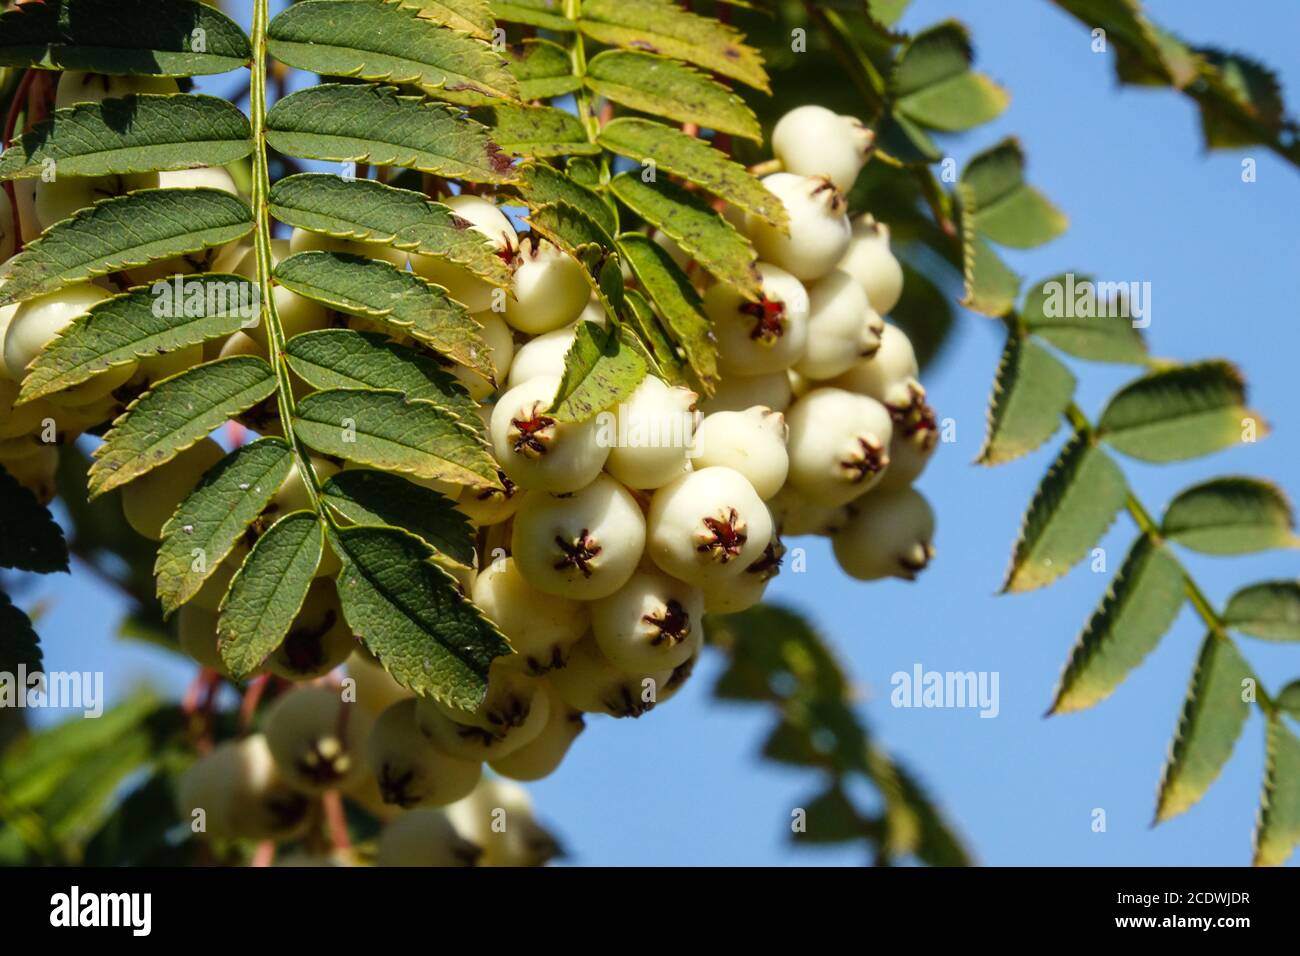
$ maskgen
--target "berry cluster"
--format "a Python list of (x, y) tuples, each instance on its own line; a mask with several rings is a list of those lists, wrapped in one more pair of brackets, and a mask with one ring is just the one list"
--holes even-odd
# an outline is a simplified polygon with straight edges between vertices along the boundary
[[(212, 836), (289, 840), (306, 828), (323, 792), (340, 791), (389, 823), (378, 854), (394, 862), (465, 862), (482, 853), (504, 860), (544, 859), (547, 842), (529, 830), (506, 850), (484, 846), (481, 807), (524, 799), (482, 776), (485, 762), (501, 778), (536, 780), (557, 768), (591, 712), (636, 718), (674, 695), (690, 674), (702, 646), (704, 614), (737, 612), (758, 603), (783, 562), (782, 535), (830, 534), (840, 565), (854, 578), (915, 577), (932, 556), (933, 515), (912, 484), (936, 446), (935, 424), (907, 335), (884, 319), (901, 295), (903, 275), (884, 226), (868, 215), (850, 223), (844, 192), (868, 158), (872, 136), (858, 123), (818, 107), (801, 107), (781, 119), (773, 139), (781, 171), (762, 180), (789, 213), (788, 232), (754, 216), (726, 213), (759, 252), (757, 299), (708, 278), (665, 236), (655, 237), (696, 281), (716, 340), (719, 379), (708, 397), (650, 375), (622, 402), (589, 421), (563, 421), (551, 413), (580, 324), (609, 322), (581, 264), (535, 233), (521, 237), (502, 207), (509, 198), (467, 193), (439, 197), (511, 267), (511, 288), (503, 291), (455, 262), (298, 229), (271, 244), (272, 260), (311, 250), (354, 253), (410, 270), (444, 289), (475, 313), (496, 376), (446, 365), (479, 408), (501, 479), (499, 489), (420, 481), (452, 501), (479, 533), (478, 566), (456, 571), (461, 588), (508, 639), (515, 652), (492, 663), (485, 699), (472, 713), (407, 693), (354, 641), (333, 583), (341, 564), (328, 548), (297, 619), (259, 671), (281, 681), (318, 681), (347, 661), (357, 706), (328, 686), (298, 687), (276, 699), (260, 733), (218, 746), (191, 768), (178, 799), (186, 814), (203, 807)], [(257, 324), (209, 343), (104, 369), (80, 386), (16, 405), (19, 383), (38, 354), (89, 308), (121, 291), (168, 277), (210, 270), (256, 278), (254, 250), (247, 240), (63, 289), (0, 311), (0, 462), (43, 501), (51, 500), (58, 446), (85, 432), (97, 434), (151, 385), (206, 359), (269, 353), (268, 331)], [(217, 646), (218, 612), (235, 571), (276, 515), (311, 507), (309, 480), (295, 469), (236, 548), (179, 613), (179, 647), (209, 670), (229, 676)], [(134, 177), (20, 182), (17, 219), (25, 240), (95, 200), (148, 186), (237, 188), (221, 168)], [(130, 527), (156, 541), (181, 502), (225, 452), (209, 437), (124, 486), (121, 504)], [(421, 346), (368, 319), (342, 314), (277, 285), (272, 292), (286, 338), (333, 326), (382, 332), (412, 348)], [(68, 72), (58, 82), (59, 105), (175, 86), (174, 81), (100, 77)], [(239, 417), (253, 434), (283, 434), (274, 398)], [(358, 463), (321, 457), (310, 460), (318, 483)]]

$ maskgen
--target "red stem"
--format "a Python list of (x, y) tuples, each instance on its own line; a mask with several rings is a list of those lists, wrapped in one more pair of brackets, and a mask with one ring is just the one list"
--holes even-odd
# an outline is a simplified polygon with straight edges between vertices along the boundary
[(336, 849), (343, 850), (350, 849), (351, 843), (341, 794), (336, 790), (331, 790), (323, 794), (321, 800), (332, 844)]
[[(24, 73), (13, 95), (6, 118), (3, 133), (3, 148), (8, 149), (15, 133), (19, 116), (23, 111), (38, 70), (28, 69)], [(15, 185), (13, 180), (8, 180), (3, 184), (11, 206), (11, 212), (15, 241), (14, 255), (22, 251), (23, 240)]]
[(258, 705), (272, 679), (272, 675), (264, 674), (253, 679), (244, 694), (240, 706), (239, 725), (241, 733), (247, 733), (251, 727)]

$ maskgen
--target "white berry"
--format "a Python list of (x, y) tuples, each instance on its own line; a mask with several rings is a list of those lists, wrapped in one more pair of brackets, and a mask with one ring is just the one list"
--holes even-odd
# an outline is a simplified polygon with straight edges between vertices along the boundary
[(530, 493), (515, 516), (510, 547), (519, 569), (531, 585), (547, 593), (583, 600), (595, 600), (613, 593), (629, 580), (642, 556), (646, 539), (646, 522), (634, 497), (615, 480), (603, 474), (581, 491), (565, 497)]
[(202, 821), (202, 832), (211, 837), (259, 840), (286, 840), (300, 834), (309, 823), (310, 802), (306, 796), (290, 788), (276, 766), (265, 737), (261, 734), (253, 734), (241, 740), (221, 743), (209, 753), (201, 757), (182, 774), (177, 789), (177, 808), (183, 820), (192, 826)]
[(747, 479), (734, 469), (714, 466), (695, 471), (658, 490), (653, 497), (648, 518), (648, 553), (659, 568), (672, 576), (708, 587), (738, 576), (761, 555), (772, 534), (771, 518), (767, 508)]
[(892, 323), (885, 323), (878, 349), (874, 355), (856, 362), (851, 368), (830, 383), (834, 386), (871, 397), (884, 404), (897, 414), (911, 407), (924, 397), (924, 391), (917, 379), (918, 365), (912, 345), (905, 333)]
[(814, 500), (787, 483), (768, 503), (781, 534), (787, 536), (795, 536), (828, 534), (843, 526), (849, 518), (848, 508), (844, 505), (831, 505)]
[(591, 295), (591, 288), (579, 263), (547, 240), (527, 236), (521, 244), (514, 276), (513, 296), (506, 299), (505, 318), (512, 327), (527, 334), (539, 334), (554, 330), (575, 321), (586, 307)]
[[(448, 291), (451, 297), (474, 313), (490, 310), (506, 294), (467, 269), (442, 258), (417, 254), (410, 257), (410, 264), (413, 271)], [(514, 259), (519, 245), (516, 232), (509, 220), (499, 208), (487, 200), (473, 195), (463, 194), (442, 200), (446, 205), (491, 243), (494, 253), (508, 262)]]
[(806, 176), (825, 176), (830, 178), (838, 188), (846, 192), (851, 189), (860, 171), (866, 162), (874, 141), (874, 134), (856, 118), (839, 115), (824, 107), (816, 105), (805, 105), (789, 111), (778, 121), (772, 133), (771, 142), (773, 152), (788, 172)]
[(494, 771), (508, 778), (526, 781), (542, 779), (558, 768), (579, 734), (586, 728), (583, 713), (567, 704), (549, 681), (544, 681), (544, 689), (550, 699), (547, 723), (538, 736), (518, 749), (502, 757), (493, 758), (489, 764)]
[(794, 371), (806, 379), (817, 380), (831, 379), (847, 371), (856, 362), (875, 353), (880, 346), (884, 322), (870, 306), (865, 292), (846, 272), (837, 269), (809, 286), (810, 304), (808, 343), (803, 355), (794, 366)]
[(721, 614), (734, 613), (748, 609), (761, 601), (771, 580), (778, 575), (786, 549), (775, 531), (759, 559), (748, 566), (743, 574), (730, 581), (704, 589), (704, 607), (707, 612)]
[(865, 214), (853, 223), (849, 245), (838, 267), (853, 276), (866, 292), (872, 307), (878, 314), (885, 315), (892, 311), (901, 297), (904, 278), (902, 268), (890, 249), (889, 230), (885, 224), (879, 223), (869, 214)]
[(447, 817), (463, 838), (484, 850), (478, 865), (489, 867), (533, 867), (543, 865), (560, 851), (557, 842), (535, 819), (532, 802), (524, 788), (509, 781), (485, 779), (469, 796), (446, 808)]
[(815, 501), (831, 505), (845, 504), (870, 489), (880, 478), (888, 464), (888, 449), (892, 434), (892, 425), (888, 409), (874, 399), (835, 388), (818, 388), (797, 400), (788, 411), (790, 469), (789, 480), (797, 489)]
[(802, 283), (787, 271), (769, 263), (761, 262), (756, 266), (762, 279), (758, 301), (747, 301), (731, 286), (721, 283), (715, 284), (705, 294), (703, 304), (705, 312), (713, 321), (714, 333), (718, 341), (718, 361), (724, 370), (735, 374), (754, 375), (779, 371), (790, 367), (804, 354), (808, 336), (809, 296)]
[(605, 469), (627, 487), (639, 489), (659, 488), (689, 470), (688, 458), (694, 430), (695, 414), (691, 411), (698, 395), (684, 387), (671, 387), (651, 374), (646, 377), (633, 393), (612, 412), (598, 416), (601, 428), (598, 440), (611, 447)]
[(416, 713), (417, 725), (439, 750), (461, 759), (482, 761), (508, 755), (537, 737), (546, 724), (549, 713), (549, 698), (541, 689), (541, 681), (525, 673), (513, 657), (497, 658), (490, 667), (485, 698), (475, 710), (469, 711), (447, 705), (433, 698), (420, 699)]
[(399, 815), (385, 826), (378, 839), (376, 865), (383, 867), (464, 867), (476, 865), (482, 854), (482, 849), (459, 834), (443, 810), (431, 807), (418, 807)]
[[(482, 337), (488, 347), (490, 363), (494, 370), (494, 378), (498, 387), (505, 383), (513, 361), (515, 345), (512, 331), (500, 314), (489, 311), (475, 314), (474, 319), (480, 323)], [(476, 401), (483, 401), (495, 391), (492, 383), (478, 373), (458, 364), (453, 364), (448, 369)]]
[(269, 657), (267, 663), (272, 673), (287, 680), (304, 680), (323, 676), (346, 661), (356, 646), (351, 629), (345, 620), (333, 581), (317, 577), (309, 588), (302, 607), (283, 641)]
[(267, 711), (264, 726), (267, 743), (280, 771), (292, 786), (305, 792), (314, 793), (345, 786), (359, 778), (366, 770), (363, 757), (364, 743), (371, 731), (374, 719), (370, 712), (357, 704), (344, 702), (337, 687), (300, 686), (290, 690), (274, 701)]
[(742, 411), (716, 412), (705, 417), (696, 434), (694, 465), (697, 470), (714, 466), (723, 466), (737, 471), (747, 479), (761, 498), (767, 500), (774, 496), (786, 482), (789, 460), (786, 444), (787, 429), (783, 415), (763, 406), (755, 406)]
[(532, 338), (518, 349), (514, 356), (509, 370), (507, 387), (512, 388), (537, 377), (553, 377), (558, 379), (563, 375), (566, 357), (574, 343), (576, 335), (576, 325), (570, 325)]
[(565, 702), (576, 710), (589, 713), (603, 713), (616, 717), (640, 717), (656, 705), (661, 690), (672, 676), (672, 669), (629, 674), (617, 668), (602, 654), (593, 637), (589, 636), (576, 645), (567, 666), (548, 675), (548, 679)]
[(610, 450), (599, 441), (598, 423), (594, 418), (583, 422), (562, 422), (548, 412), (560, 386), (560, 380), (555, 378), (534, 378), (511, 389), (500, 398), (492, 412), (489, 429), (494, 453), (501, 468), (510, 479), (522, 488), (555, 493), (569, 493), (585, 487), (601, 472)]
[(802, 281), (814, 280), (830, 272), (842, 258), (849, 244), (851, 229), (846, 213), (847, 200), (829, 179), (808, 177), (787, 173), (775, 173), (761, 180), (765, 187), (782, 201), (789, 215), (789, 235), (752, 213), (746, 217), (746, 231), (763, 261), (774, 263)]
[(935, 554), (932, 542), (935, 520), (928, 502), (911, 488), (893, 492), (876, 491), (854, 503), (852, 516), (846, 526), (832, 537), (834, 553), (842, 569), (852, 577), (862, 580), (873, 580), (892, 576), (911, 581), (924, 570)]
[(530, 670), (537, 674), (563, 664), (569, 648), (585, 634), (590, 620), (586, 604), (561, 596), (545, 593), (532, 586), (521, 573), (513, 557), (505, 556), (499, 558), (481, 572), (475, 581), (472, 593), (474, 603), (497, 625)]
[(640, 571), (622, 588), (609, 597), (592, 603), (592, 632), (604, 656), (621, 671), (634, 674), (675, 668), (690, 656), (703, 631), (704, 598), (699, 589), (657, 571)]
[(388, 804), (409, 808), (417, 806), (444, 806), (469, 794), (481, 778), (481, 763), (458, 759), (438, 750), (420, 729), (416, 718), (417, 698), (411, 698), (394, 703), (377, 718), (365, 747), (368, 766), (376, 778), (383, 801)]
[(742, 411), (754, 406), (764, 406), (774, 411), (783, 412), (791, 403), (793, 396), (790, 380), (786, 372), (778, 371), (759, 375), (727, 375), (717, 386), (713, 395), (700, 401), (700, 409), (705, 415), (723, 411)]
[(412, 697), (412, 692), (398, 683), (375, 657), (363, 648), (356, 648), (346, 663), (348, 677), (354, 682), (353, 686), (356, 702), (374, 714), (378, 714), (395, 702)]

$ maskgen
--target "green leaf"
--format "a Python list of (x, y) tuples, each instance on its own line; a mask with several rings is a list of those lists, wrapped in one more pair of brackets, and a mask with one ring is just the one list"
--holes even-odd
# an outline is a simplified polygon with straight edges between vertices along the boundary
[(475, 566), (475, 533), (467, 518), (455, 508), (455, 503), (434, 490), (417, 485), (399, 476), (367, 469), (349, 469), (336, 474), (325, 485), (323, 498), (327, 504), (349, 521), (359, 525), (401, 528), (420, 537), (435, 551), (466, 567)]
[(0, 500), (5, 504), (0, 509), (0, 567), (45, 574), (60, 571), (69, 572), (68, 549), (62, 531), (47, 508), (39, 502), (33, 493), (17, 481), (7, 470), (5, 463), (0, 462)]
[(217, 647), (223, 661), (236, 680), (242, 680), (257, 671), (268, 657), (283, 641), (302, 607), (323, 553), (324, 542), (321, 523), (314, 512), (298, 511), (284, 515), (260, 536), (231, 582), (230, 590), (222, 602), (217, 627)]
[(920, 370), (924, 372), (949, 340), (956, 318), (953, 306), (955, 299), (923, 273), (903, 262), (903, 289), (901, 297), (890, 313), (890, 321), (904, 331), (912, 343)]
[(1209, 634), (1205, 638), (1193, 672), (1187, 696), (1162, 777), (1157, 800), (1155, 822), (1163, 822), (1189, 809), (1202, 798), (1216, 779), (1232, 753), (1251, 707), (1243, 698), (1243, 684), (1252, 674), (1231, 641)]
[(707, 75), (678, 60), (634, 50), (606, 50), (588, 62), (586, 85), (598, 95), (630, 108), (683, 123), (691, 123), (758, 142), (762, 140), (761, 129), (754, 114), (741, 97)]
[(578, 25), (582, 33), (600, 42), (613, 46), (664, 55), (688, 62), (770, 93), (761, 53), (743, 43), (741, 34), (735, 29), (712, 18), (695, 15), (667, 0), (584, 0)]
[(228, 420), (273, 395), (276, 388), (275, 373), (265, 361), (255, 356), (236, 356), (199, 365), (163, 381), (131, 403), (94, 452), (95, 461), (90, 470), (89, 495), (95, 497), (120, 486), (166, 462), (207, 435)]
[(1145, 364), (1149, 361), (1146, 345), (1126, 303), (1125, 284), (1105, 282), (1097, 283), (1088, 276), (1066, 273), (1030, 285), (1020, 314), (1029, 331), (1069, 354), (1092, 361), (1137, 364)]
[(157, 356), (231, 334), (258, 318), (259, 295), (256, 283), (235, 275), (207, 274), (182, 277), (179, 296), (175, 280), (164, 280), (149, 287), (141, 287), (93, 305), (87, 313), (75, 319), (33, 360), (20, 392), (24, 401), (52, 394), (82, 383), (109, 368)]
[(718, 379), (716, 342), (713, 337), (710, 322), (702, 312), (700, 296), (686, 276), (662, 247), (641, 233), (625, 233), (618, 238), (618, 247), (645, 293), (653, 302), (674, 341), (681, 347), (690, 366), (700, 384), (710, 391)]
[(689, 255), (719, 280), (738, 289), (746, 297), (757, 298), (761, 279), (755, 267), (756, 255), (748, 241), (701, 197), (667, 181), (643, 182), (640, 176), (632, 173), (622, 173), (612, 180), (610, 186), (617, 198), (648, 222), (668, 235)]
[(923, 128), (899, 113), (889, 113), (882, 118), (877, 129), (876, 145), (878, 153), (899, 163), (908, 166), (927, 165), (939, 162), (944, 156), (943, 152)]
[(637, 290), (627, 290), (625, 297), (628, 329), (625, 326), (625, 335), (644, 350), (642, 357), (651, 368), (651, 373), (673, 385), (687, 385), (690, 380), (690, 371), (668, 333), (663, 327), (648, 300)]
[(55, 224), (7, 264), (8, 280), (0, 291), (0, 307), (59, 289), (67, 284), (232, 242), (252, 231), (251, 211), (241, 199), (215, 188), (187, 189), (149, 189), (107, 199), (76, 212), (72, 218)]
[(449, 297), (445, 290), (412, 273), (401, 271), (389, 263), (341, 253), (314, 251), (297, 254), (281, 261), (273, 274), (276, 282), (301, 295), (323, 303), (333, 309), (381, 321), (414, 338), (494, 382), (490, 352), (481, 335), (481, 328), (464, 306)]
[(229, 164), (247, 156), (252, 148), (249, 121), (236, 106), (219, 98), (198, 94), (174, 95), (139, 94), (60, 109), (26, 133), (0, 156), (0, 180), (40, 177), (52, 162), (59, 176), (101, 176)]
[(968, 30), (957, 21), (945, 21), (914, 36), (903, 48), (894, 69), (891, 82), (897, 109), (911, 119), (926, 126), (946, 131), (960, 131), (989, 122), (1004, 111), (1010, 99), (1008, 92), (983, 74), (970, 70), (973, 54)]
[(563, 14), (562, 0), (491, 0), (490, 6), (492, 15), (498, 20), (528, 25), (556, 31), (573, 31), (576, 25)]
[(1277, 548), (1292, 548), (1300, 546), (1300, 540), (1293, 532), (1294, 518), (1290, 503), (1280, 488), (1270, 482), (1244, 477), (1225, 477), (1205, 482), (1184, 490), (1170, 503), (1162, 522), (1162, 534), (1167, 538), (1194, 550), (1211, 554), (1241, 554)]
[(622, 343), (613, 326), (607, 329), (591, 322), (583, 322), (577, 328), (574, 342), (566, 356), (564, 371), (549, 413), (564, 422), (583, 422), (624, 400), (635, 390), (646, 374), (646, 366), (642, 358)]
[(520, 43), (507, 47), (504, 54), (510, 71), (517, 81), (519, 98), (526, 101), (547, 99), (575, 92), (582, 84), (582, 79), (574, 75), (570, 54), (565, 48), (549, 40), (535, 39), (525, 39)]
[(1225, 361), (1209, 361), (1152, 372), (1124, 387), (1110, 400), (1098, 423), (1098, 435), (1121, 452), (1144, 461), (1161, 463), (1193, 458), (1266, 435), (1268, 428), (1259, 415), (1246, 409), (1245, 383), (1237, 369)]
[(1229, 627), (1250, 635), (1268, 640), (1291, 641), (1300, 640), (1300, 580), (1277, 580), (1254, 585), (1241, 589), (1232, 596), (1223, 614), (1223, 622)]
[(1085, 709), (1107, 698), (1153, 649), (1172, 624), (1186, 599), (1184, 573), (1177, 561), (1163, 548), (1143, 536), (1136, 541), (1074, 647), (1061, 679), (1049, 714), (1059, 714)]
[(488, 0), (385, 0), (385, 2), (397, 2), (402, 6), (417, 11), (421, 17), (458, 31), (469, 33), (482, 39), (491, 39), (494, 23)]
[[(237, 24), (214, 7), (190, 0), (116, 0), (108, 5), (99, 0), (46, 0), (40, 3), (23, 4), (0, 16), (0, 66), (37, 66), (48, 69), (77, 70), (118, 75), (186, 76), (221, 73), (247, 65), (251, 58), (251, 44)], [(193, 37), (203, 36), (203, 52), (192, 50)]]
[(869, 826), (848, 797), (838, 785), (833, 784), (829, 789), (810, 800), (800, 801), (799, 806), (805, 810), (806, 828), (794, 831), (793, 840), (797, 843), (818, 845), (859, 840), (865, 838), (869, 832)]
[(291, 67), (318, 74), (413, 85), (430, 96), (458, 103), (480, 103), (485, 99), (518, 97), (518, 83), (489, 45), (473, 37), (439, 25), (402, 6), (370, 0), (299, 0), (272, 19), (268, 28), (268, 50), (272, 56)]
[(359, 527), (330, 531), (330, 543), (344, 566), (337, 580), (340, 599), (349, 626), (398, 682), (420, 696), (432, 697), (455, 708), (475, 709), (485, 696), (488, 669), (493, 659), (512, 653), (508, 642), (459, 590), (454, 579), (432, 561), (435, 553), (419, 538), (395, 528)]
[(1033, 248), (1050, 241), (1064, 232), (1069, 220), (1037, 190), (1026, 183), (1023, 177), (1025, 160), (1022, 148), (1016, 140), (1008, 139), (972, 158), (962, 173), (963, 201), (971, 214), (974, 229), (994, 242), (1016, 248)]
[(543, 163), (528, 163), (520, 168), (520, 194), (531, 209), (536, 210), (543, 206), (565, 203), (583, 213), (601, 227), (608, 236), (617, 232), (618, 224), (614, 209), (596, 192), (550, 166)]
[(531, 227), (560, 248), (586, 265), (590, 273), (598, 272), (609, 250), (614, 248), (613, 239), (598, 222), (580, 209), (561, 199), (535, 208), (527, 219)]
[(345, 179), (329, 174), (303, 173), (281, 179), (272, 186), (269, 199), (271, 215), (289, 225), (346, 239), (389, 244), (401, 250), (443, 258), (462, 266), (494, 285), (508, 287), (511, 273), (488, 240), (447, 207), (415, 191), (395, 188), (370, 179)]
[(300, 334), (287, 343), (286, 356), (291, 370), (315, 389), (376, 389), (401, 391), (408, 401), (428, 401), (451, 412), (464, 424), (474, 430), (483, 428), (477, 405), (454, 376), (442, 369), (434, 359), (423, 353), (396, 343), (379, 334), (358, 332), (346, 329), (328, 329)]
[(1278, 694), (1275, 701), (1278, 707), (1293, 716), (1300, 716), (1300, 680), (1294, 680), (1284, 687)]
[(601, 148), (589, 142), (582, 122), (570, 112), (547, 106), (494, 105), (475, 109), (469, 114), (473, 119), (487, 127), (496, 143), (507, 153), (528, 157), (543, 158), (574, 154), (598, 155)]
[[(963, 213), (963, 267), (965, 287), (962, 305), (982, 314), (994, 317), (1004, 316), (1011, 312), (1019, 295), (1020, 277), (1011, 270), (985, 240), (972, 232), (969, 213)], [(963, 186), (960, 190), (964, 196), (966, 191)]]
[(643, 163), (650, 162), (657, 168), (685, 179), (781, 228), (788, 228), (789, 216), (783, 203), (742, 166), (705, 141), (660, 123), (636, 118), (625, 117), (612, 120), (602, 128), (598, 141), (605, 148)]
[(1039, 486), (1025, 516), (1003, 590), (1013, 592), (1033, 590), (1053, 582), (1081, 560), (1103, 535), (1125, 503), (1127, 488), (1122, 472), (1105, 451), (1090, 444), (1086, 437), (1076, 434), (1066, 444)]
[(313, 393), (298, 403), (293, 429), (306, 444), (324, 453), (386, 470), (406, 473), (420, 479), (436, 479), (460, 484), (497, 486), (497, 469), (476, 431), (460, 421), (452, 412), (427, 402), (406, 400), (400, 392), (345, 389), (333, 389)]
[(9, 597), (4, 591), (0, 591), (0, 673), (16, 675), (20, 667), (25, 667), (28, 673), (40, 671), (43, 663), (43, 656), (38, 637), (30, 619), (23, 611), (13, 605)]
[(1272, 715), (1268, 720), (1265, 777), (1254, 840), (1253, 866), (1279, 866), (1286, 862), (1300, 839), (1300, 743), (1278, 715)]
[(1035, 450), (1054, 435), (1062, 423), (1062, 416), (1073, 396), (1076, 384), (1075, 378), (1067, 368), (1044, 349), (1013, 332), (1008, 336), (995, 381), (988, 414), (988, 431), (977, 461), (982, 464), (993, 465), (1008, 462)]
[(228, 556), (248, 528), (262, 512), (289, 475), (293, 466), (293, 454), (288, 445), (279, 438), (261, 438), (230, 453), (206, 473), (194, 490), (189, 493), (163, 527), (163, 538), (154, 568), (157, 579), (157, 591), (164, 613), (169, 615), (194, 596)]
[(353, 161), (397, 166), (471, 182), (504, 183), (514, 179), (511, 161), (484, 127), (464, 117), (458, 109), (415, 96), (400, 95), (394, 87), (363, 84), (321, 84), (292, 94), (276, 102), (267, 115), (267, 143), (278, 151), (303, 158), (341, 162)]

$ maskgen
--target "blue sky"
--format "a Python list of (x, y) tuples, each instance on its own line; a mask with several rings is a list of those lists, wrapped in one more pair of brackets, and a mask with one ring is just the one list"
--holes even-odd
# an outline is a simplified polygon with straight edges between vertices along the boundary
[[(919, 484), (938, 513), (937, 560), (919, 583), (857, 584), (840, 575), (824, 542), (807, 538), (808, 572), (779, 578), (770, 595), (807, 611), (833, 644), (860, 687), (861, 707), (880, 739), (922, 779), (964, 833), (978, 860), (990, 864), (1241, 864), (1247, 862), (1263, 763), (1262, 722), (1253, 714), (1225, 774), (1200, 804), (1182, 817), (1151, 830), (1155, 789), (1203, 631), (1188, 608), (1144, 665), (1108, 700), (1081, 715), (1042, 718), (1070, 647), (1109, 579), (1080, 566), (1050, 589), (1014, 597), (996, 597), (1022, 511), (1064, 436), (1025, 460), (990, 471), (971, 465), (981, 442), (989, 386), (1003, 340), (996, 324), (964, 313), (945, 356), (925, 381), (939, 413), (956, 421), (957, 442), (944, 446)], [(1122, 463), (1140, 498), (1157, 512), (1179, 489), (1213, 475), (1250, 472), (1279, 480), (1293, 498), (1300, 494), (1300, 407), (1295, 384), (1297, 270), (1294, 216), (1300, 205), (1300, 175), (1263, 150), (1205, 154), (1192, 105), (1175, 94), (1116, 87), (1111, 56), (1092, 53), (1086, 29), (1043, 0), (915, 0), (901, 25), (912, 30), (954, 15), (973, 28), (979, 65), (1012, 91), (1011, 107), (994, 124), (944, 145), (959, 160), (1013, 132), (1029, 153), (1029, 177), (1071, 217), (1071, 231), (1045, 248), (1007, 257), (1028, 280), (1072, 269), (1110, 280), (1151, 282), (1153, 319), (1148, 335), (1154, 353), (1180, 359), (1225, 356), (1240, 364), (1274, 433), (1267, 441), (1174, 467)], [(762, 763), (756, 753), (773, 719), (763, 708), (719, 703), (709, 697), (720, 663), (711, 656), (676, 700), (639, 721), (593, 720), (559, 773), (532, 787), (542, 817), (558, 831), (578, 864), (858, 864), (862, 848), (794, 850), (788, 841), (790, 812), (818, 790), (815, 774)], [(105, 670), (111, 696), (140, 679), (182, 688), (192, 672), (184, 663), (112, 636), (123, 606), (115, 595), (84, 574), (50, 579), (36, 593), (52, 602), (41, 629), (49, 668)], [(1300, 99), (1300, 6), (1280, 0), (1253, 3), (1231, 16), (1211, 0), (1149, 1), (1152, 18), (1191, 41), (1251, 53), (1277, 69), (1294, 102)], [(974, 711), (891, 708), (889, 676), (919, 664), (928, 670), (998, 672), (1001, 713), (984, 720)], [(1219, 605), (1242, 583), (1296, 575), (1300, 556), (1287, 552), (1227, 560), (1184, 555), (1186, 564)], [(1272, 691), (1300, 675), (1298, 648), (1242, 639), (1239, 645)], [(1080, 403), (1093, 415), (1133, 371), (1079, 363)], [(1123, 516), (1103, 541), (1113, 572), (1136, 532)], [(1258, 161), (1257, 182), (1242, 183), (1240, 161), (1247, 154)], [(1096, 808), (1106, 810), (1106, 833), (1091, 829)]]

